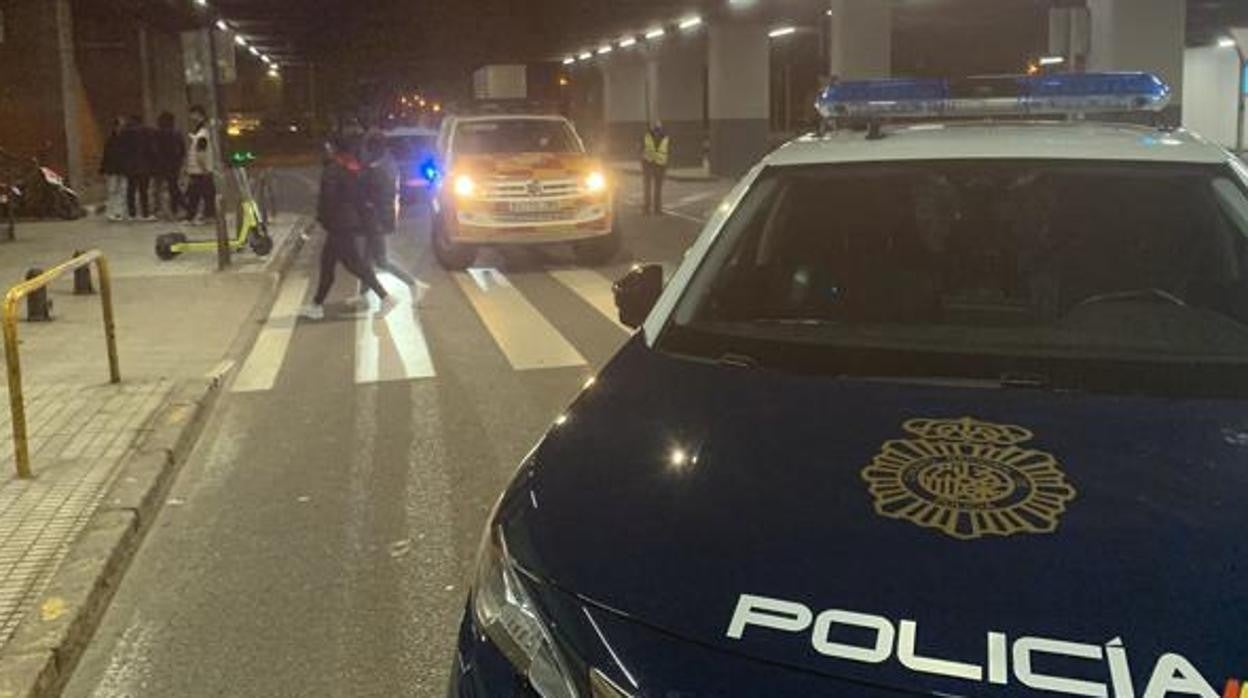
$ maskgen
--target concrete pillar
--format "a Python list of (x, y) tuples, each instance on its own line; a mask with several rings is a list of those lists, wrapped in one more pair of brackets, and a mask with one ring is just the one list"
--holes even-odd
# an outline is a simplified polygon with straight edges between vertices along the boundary
[(648, 89), (647, 81), (649, 69), (646, 61), (639, 51), (620, 49), (603, 64), (603, 84), (606, 139), (606, 155), (613, 160), (635, 159), (641, 147), (641, 140), (649, 122)]
[(81, 91), (81, 79), (78, 72), (75, 51), (72, 12), (69, 0), (54, 0), (56, 16), (56, 31), (60, 70), (61, 103), (65, 137), (66, 165), (66, 175), (72, 186), (81, 186), (85, 179), (85, 171), (81, 133), (81, 113), (79, 95)]
[(655, 112), (671, 139), (671, 167), (697, 167), (703, 164), (703, 144), (706, 137), (705, 125), (706, 43), (700, 36), (669, 35), (650, 53), (655, 66), (649, 70), (654, 77)]
[(710, 173), (720, 176), (737, 176), (743, 173), (767, 152), (770, 127), (770, 41), (764, 25), (738, 23), (715, 23), (709, 29), (708, 76), (710, 131)]
[(139, 76), (142, 106), (142, 113), (145, 123), (150, 126), (154, 125), (156, 118), (155, 101), (153, 91), (153, 76), (152, 49), (149, 42), (149, 33), (146, 25), (141, 23), (137, 27), (139, 62)]
[(1094, 71), (1141, 70), (1156, 73), (1175, 90), (1170, 111), (1179, 111), (1182, 101), (1186, 14), (1186, 0), (1088, 0), (1091, 22), (1091, 41), (1088, 70)]
[(841, 80), (889, 77), (891, 73), (892, 31), (892, 3), (879, 0), (829, 0), (827, 19), (829, 23), (829, 75)]

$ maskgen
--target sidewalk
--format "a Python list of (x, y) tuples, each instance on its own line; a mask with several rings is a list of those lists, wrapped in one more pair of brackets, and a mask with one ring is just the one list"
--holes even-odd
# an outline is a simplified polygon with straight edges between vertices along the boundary
[[(697, 167), (685, 168), (668, 168), (667, 179), (673, 181), (688, 181), (692, 182), (709, 181), (715, 181), (720, 178), (711, 175), (707, 165)], [(611, 169), (619, 173), (637, 177), (641, 177), (641, 167), (639, 162), (631, 161), (617, 161), (610, 163)]]
[[(69, 222), (19, 223), (17, 242), (0, 244), (0, 296), (33, 266), (47, 268), (69, 257), (74, 250), (101, 249), (112, 268), (115, 324), (122, 383), (109, 385), (99, 295), (74, 296), (71, 276), (50, 286), (53, 322), (21, 322), (18, 328), (33, 480), (16, 480), (7, 384), (0, 380), (0, 653), (0, 664), (10, 660), (8, 644), (30, 618), (52, 620), (76, 610), (41, 598), (74, 543), (100, 508), (106, 493), (121, 477), (122, 466), (148, 436), (169, 426), (166, 419), (156, 419), (186, 385), (220, 373), (222, 364), (258, 307), (275, 289), (282, 250), (295, 241), (302, 220), (290, 214), (270, 223), (276, 252), (262, 259), (249, 252), (236, 254), (232, 270), (218, 274), (215, 253), (197, 253), (163, 263), (156, 258), (152, 244), (157, 234), (178, 228), (170, 223), (109, 224), (98, 217)], [(187, 229), (191, 236), (212, 236), (212, 226)], [(58, 647), (51, 649), (53, 657), (62, 662)]]

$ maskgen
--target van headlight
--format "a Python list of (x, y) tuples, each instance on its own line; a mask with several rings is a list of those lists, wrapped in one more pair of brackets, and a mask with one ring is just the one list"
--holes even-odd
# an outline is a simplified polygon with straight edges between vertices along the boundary
[(476, 183), (469, 175), (461, 174), (454, 178), (453, 189), (455, 194), (460, 197), (465, 198), (472, 197), (476, 192)]
[(599, 171), (595, 171), (587, 175), (584, 181), (584, 185), (587, 192), (593, 194), (601, 193), (606, 190), (607, 182), (605, 175)]
[(578, 694), (567, 668), (539, 611), (526, 591), (520, 577), (521, 573), (510, 558), (500, 529), (492, 526), (487, 531), (479, 552), (472, 601), (473, 611), (478, 628), (494, 643), (520, 674), (526, 676), (533, 689), (544, 698), (577, 698)]

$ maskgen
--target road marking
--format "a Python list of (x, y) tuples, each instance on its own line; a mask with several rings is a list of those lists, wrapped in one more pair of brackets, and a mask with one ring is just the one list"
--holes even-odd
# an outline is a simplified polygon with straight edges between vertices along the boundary
[(379, 277), (386, 290), (399, 301), (399, 305), (383, 319), (375, 317), (381, 301), (373, 294), (367, 295), (370, 305), (368, 311), (360, 313), (356, 318), (355, 383), (362, 384), (409, 380), (434, 377), (436, 374), (425, 337), (414, 307), (410, 287), (382, 272)]
[(629, 333), (633, 330), (618, 322), (618, 312), (615, 305), (611, 282), (603, 276), (595, 271), (583, 269), (561, 269), (548, 272), (554, 279), (577, 295), (614, 323), (617, 327)]
[(587, 361), (529, 301), (511, 283), (501, 272), (492, 268), (472, 268), (467, 273), (457, 272), (453, 276), (512, 367), (517, 370), (524, 370), (585, 365)]
[(266, 321), (243, 367), (239, 372), (231, 388), (232, 392), (254, 392), (271, 390), (283, 363), (295, 329), (297, 313), (309, 285), (309, 277), (305, 275), (289, 277), (283, 285)]
[(711, 190), (713, 191), (706, 191), (685, 196), (676, 201), (675, 206), (683, 208), (691, 204), (696, 203), (715, 196), (718, 195), (718, 191)]

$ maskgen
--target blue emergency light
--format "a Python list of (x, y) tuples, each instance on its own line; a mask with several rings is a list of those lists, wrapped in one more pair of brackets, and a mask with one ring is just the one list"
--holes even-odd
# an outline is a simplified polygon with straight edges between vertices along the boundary
[(1113, 73), (1077, 73), (1035, 76), (997, 76), (954, 79), (887, 79), (837, 82), (824, 89), (815, 105), (825, 119), (849, 118), (872, 121), (890, 118), (1021, 116), (1034, 115), (1064, 115), (1163, 110), (1169, 101), (1172, 92), (1166, 83), (1153, 74), (1141, 72), (1117, 72)]

